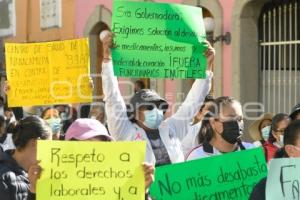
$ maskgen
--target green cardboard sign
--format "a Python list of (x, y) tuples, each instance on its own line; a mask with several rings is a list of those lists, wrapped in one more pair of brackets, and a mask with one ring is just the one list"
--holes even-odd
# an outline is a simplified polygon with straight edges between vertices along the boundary
[(266, 190), (266, 200), (295, 200), (300, 199), (300, 158), (283, 158), (281, 159), (275, 159), (271, 160), (269, 174), (268, 174)]
[(203, 54), (208, 47), (203, 42), (206, 37), (201, 8), (183, 5), (160, 3), (143, 2), (115, 1), (113, 6), (112, 29), (115, 35), (114, 39), (115, 47), (112, 51), (114, 70), (115, 76), (128, 77), (168, 78), (205, 78), (206, 65), (207, 61)]
[(157, 200), (172, 200), (176, 199), (181, 200), (248, 200), (253, 188), (257, 183), (260, 180), (267, 175), (267, 168), (265, 159), (262, 148), (254, 149), (225, 154), (220, 156), (215, 156), (196, 160), (182, 163), (158, 167), (155, 173), (155, 180), (150, 189), (150, 193), (153, 198)]

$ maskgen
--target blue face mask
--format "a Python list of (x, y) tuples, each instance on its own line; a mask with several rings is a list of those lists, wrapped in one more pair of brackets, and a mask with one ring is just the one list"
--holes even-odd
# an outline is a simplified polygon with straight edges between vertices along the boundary
[(163, 115), (163, 111), (158, 109), (156, 107), (151, 110), (148, 110), (144, 111), (145, 119), (145, 121), (143, 123), (145, 126), (151, 129), (157, 129), (163, 120), (164, 116)]
[(52, 118), (45, 120), (49, 125), (51, 127), (52, 133), (52, 134), (56, 134), (59, 133), (62, 127), (61, 123), (61, 119), (59, 118)]
[(266, 142), (268, 140), (270, 131), (271, 130), (271, 126), (267, 126), (265, 127), (261, 130), (262, 136), (262, 137)]

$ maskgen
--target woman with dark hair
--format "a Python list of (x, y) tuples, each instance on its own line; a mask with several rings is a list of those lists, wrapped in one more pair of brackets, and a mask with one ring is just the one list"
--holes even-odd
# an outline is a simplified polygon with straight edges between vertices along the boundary
[(243, 129), (243, 121), (242, 108), (240, 103), (236, 100), (230, 97), (225, 96), (217, 98), (214, 102), (214, 105), (209, 107), (208, 112), (202, 121), (202, 124), (198, 136), (198, 142), (200, 145), (192, 150), (188, 155), (186, 160), (192, 160), (207, 157), (214, 155), (219, 155), (225, 153), (237, 151), (251, 148), (254, 146), (249, 143), (245, 143), (241, 141), (241, 137)]
[(34, 116), (30, 116), (21, 120), (14, 129), (12, 138), (16, 149), (10, 152), (0, 152), (0, 194), (1, 200), (30, 200), (35, 199), (36, 182), (41, 173), (41, 169), (36, 159), (37, 141), (39, 139), (50, 139), (51, 132), (50, 128), (41, 118)]
[[(291, 157), (296, 158), (300, 158), (300, 120), (297, 120), (293, 122), (285, 129), (284, 134), (283, 142), (284, 144), (282, 148), (278, 149), (274, 156), (274, 158), (287, 158)], [(251, 195), (250, 200), (265, 200), (266, 198), (265, 194), (267, 178), (264, 178), (255, 186), (253, 190)]]
[(201, 106), (199, 111), (195, 116), (190, 124), (188, 131), (188, 133), (183, 139), (181, 142), (182, 146), (182, 149), (185, 156), (194, 148), (199, 145), (197, 137), (201, 126), (202, 121), (205, 115), (208, 111), (210, 106), (213, 106), (214, 99), (213, 96), (209, 95), (208, 94), (205, 98), (205, 99), (202, 106)]
[(263, 147), (264, 149), (267, 162), (269, 162), (274, 156), (277, 150), (283, 146), (283, 143), (284, 131), (289, 124), (290, 122), (289, 116), (287, 114), (279, 113), (280, 114), (276, 114), (272, 119), (271, 128), (269, 135), (268, 141), (264, 143)]

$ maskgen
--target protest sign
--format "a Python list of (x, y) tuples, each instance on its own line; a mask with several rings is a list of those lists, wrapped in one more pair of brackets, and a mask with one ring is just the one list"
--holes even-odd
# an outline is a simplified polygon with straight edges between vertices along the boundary
[(125, 77), (139, 77), (162, 78), (205, 78), (206, 63), (206, 59), (203, 54), (206, 48), (207, 48), (203, 42), (205, 39), (205, 30), (202, 15), (202, 8), (183, 5), (161, 3), (141, 2), (119, 1), (114, 1), (112, 23), (112, 30), (115, 34), (114, 41), (115, 47), (112, 52), (114, 69), (115, 76)]
[(262, 148), (256, 148), (258, 149), (247, 150), (226, 154), (219, 156), (215, 156), (177, 164), (160, 167), (156, 169), (155, 176), (155, 180), (150, 189), (150, 193), (155, 199), (164, 200), (178, 199), (199, 200), (248, 200), (253, 188), (259, 180), (267, 175), (267, 168)]
[(106, 142), (62, 141), (38, 141), (37, 159), (41, 161), (41, 166), (43, 169), (42, 175), (38, 182), (37, 189), (37, 200), (43, 200), (47, 199), (56, 200), (84, 200), (104, 199), (115, 200), (144, 200), (145, 197), (144, 174), (142, 166), (145, 156), (145, 142)]
[(278, 159), (280, 158), (271, 160), (269, 172), (267, 180), (266, 193), (266, 199), (269, 200), (299, 200), (300, 198), (300, 158), (286, 158)]
[(72, 40), (52, 42), (22, 44), (14, 43), (6, 43), (5, 48), (6, 64), (7, 78), (9, 82), (10, 89), (8, 93), (8, 103), (9, 107), (39, 105), (46, 105), (72, 103), (91, 102), (92, 98), (92, 90), (89, 81), (89, 48), (87, 39), (78, 39), (76, 40)]

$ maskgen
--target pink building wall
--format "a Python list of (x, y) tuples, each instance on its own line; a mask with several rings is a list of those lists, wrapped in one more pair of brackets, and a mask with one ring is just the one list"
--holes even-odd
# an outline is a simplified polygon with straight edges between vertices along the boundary
[[(86, 22), (96, 6), (99, 5), (103, 5), (110, 10), (112, 9), (112, 0), (77, 0), (75, 8), (76, 12), (75, 32), (77, 37), (82, 37), (84, 29)], [(232, 75), (232, 45), (223, 45), (222, 53), (222, 61), (223, 65), (222, 67), (223, 71), (222, 94), (225, 95), (231, 95), (232, 93), (231, 87)], [(231, 15), (234, 3), (235, 0), (218, 0), (223, 9), (223, 33), (227, 32), (231, 32), (231, 19), (232, 15)], [(173, 93), (174, 95), (168, 97), (168, 100), (171, 104), (176, 102), (176, 88), (174, 82), (171, 80), (166, 80), (165, 85), (165, 93)], [(157, 0), (157, 2), (166, 2), (181, 3), (183, 0)]]
[(75, 30), (76, 36), (81, 37), (83, 36), (84, 28), (87, 21), (89, 17), (92, 13), (94, 11), (95, 7), (99, 5), (103, 5), (104, 6), (110, 10), (112, 9), (112, 0), (76, 0), (76, 4), (75, 7), (76, 11), (75, 18), (76, 16), (75, 26)]
[[(229, 45), (223, 45), (223, 50), (222, 48), (223, 56), (222, 54), (223, 60), (222, 58), (223, 67), (222, 65), (223, 71), (223, 84), (222, 82), (223, 87), (222, 89), (223, 95), (227, 95), (228, 96), (232, 95), (231, 87), (232, 85), (231, 80), (232, 82), (232, 48), (231, 44)], [(230, 32), (231, 32), (231, 21), (233, 11), (234, 1), (235, 0), (219, 0), (220, 3), (223, 9), (223, 33)]]

